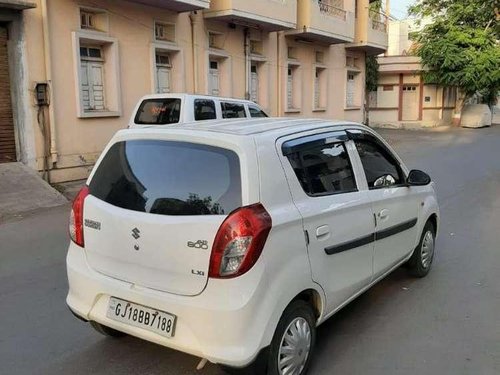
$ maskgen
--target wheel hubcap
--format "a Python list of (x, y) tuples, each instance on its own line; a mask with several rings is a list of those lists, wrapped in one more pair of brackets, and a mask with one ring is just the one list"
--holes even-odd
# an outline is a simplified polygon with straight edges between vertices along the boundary
[(427, 231), (424, 236), (422, 243), (421, 252), (421, 256), (422, 266), (427, 269), (430, 265), (432, 261), (434, 252), (434, 239), (433, 235), (431, 231)]
[(293, 320), (286, 329), (281, 341), (278, 356), (278, 367), (280, 375), (300, 375), (304, 368), (308, 358), (311, 344), (311, 330), (307, 321), (303, 318), (300, 317)]

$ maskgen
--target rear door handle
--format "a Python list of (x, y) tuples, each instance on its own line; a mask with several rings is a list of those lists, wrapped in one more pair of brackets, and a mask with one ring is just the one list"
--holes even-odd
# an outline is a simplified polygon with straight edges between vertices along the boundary
[(330, 234), (329, 226), (327, 225), (322, 225), (316, 229), (316, 236), (319, 240), (319, 238), (323, 238)]
[(378, 215), (380, 219), (384, 219), (387, 218), (389, 214), (389, 210), (388, 209), (384, 209), (380, 211)]

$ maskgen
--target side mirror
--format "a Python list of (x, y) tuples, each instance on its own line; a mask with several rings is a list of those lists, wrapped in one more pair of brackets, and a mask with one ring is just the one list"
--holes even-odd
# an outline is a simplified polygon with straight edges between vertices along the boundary
[(424, 172), (420, 170), (411, 170), (408, 176), (407, 180), (407, 184), (410, 186), (421, 186), (428, 185), (431, 181), (431, 179), (429, 175)]

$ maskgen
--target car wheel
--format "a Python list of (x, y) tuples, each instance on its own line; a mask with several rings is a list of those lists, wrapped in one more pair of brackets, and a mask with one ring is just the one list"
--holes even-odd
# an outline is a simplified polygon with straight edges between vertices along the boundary
[(424, 228), (418, 245), (408, 263), (408, 267), (410, 272), (413, 276), (421, 278), (427, 275), (431, 268), (434, 256), (435, 246), (435, 228), (431, 222), (427, 222)]
[(268, 375), (303, 375), (307, 373), (311, 360), (314, 348), (316, 336), (316, 319), (311, 306), (304, 301), (298, 300), (291, 303), (285, 310), (279, 322), (270, 347), (268, 362)]
[(108, 337), (119, 338), (125, 336), (126, 334), (120, 331), (118, 331), (114, 329), (103, 325), (94, 321), (90, 321), (91, 326), (98, 332), (103, 335)]

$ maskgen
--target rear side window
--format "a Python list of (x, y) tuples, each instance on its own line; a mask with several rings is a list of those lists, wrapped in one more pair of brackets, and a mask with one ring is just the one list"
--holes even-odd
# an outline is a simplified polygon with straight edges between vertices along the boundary
[(246, 116), (245, 109), (243, 104), (227, 102), (221, 102), (222, 116), (224, 118), (245, 118)]
[(356, 184), (351, 164), (347, 152), (343, 143), (334, 143), (315, 146), (291, 154), (287, 156), (303, 189), (308, 195), (317, 196), (356, 191)]
[(205, 120), (216, 119), (216, 109), (214, 101), (210, 100), (196, 99), (194, 102), (194, 116), (196, 121)]
[(180, 98), (166, 98), (164, 99), (147, 99), (142, 102), (138, 110), (134, 120), (136, 124), (162, 125), (178, 123), (180, 118), (181, 102)]
[(143, 212), (166, 215), (224, 215), (241, 206), (241, 183), (239, 158), (235, 152), (225, 149), (204, 145), (181, 142), (150, 140), (133, 140), (116, 143), (111, 147), (99, 165), (89, 185), (90, 194), (112, 205), (126, 209)]
[(266, 113), (256, 106), (250, 105), (248, 106), (250, 115), (253, 118), (268, 117)]

